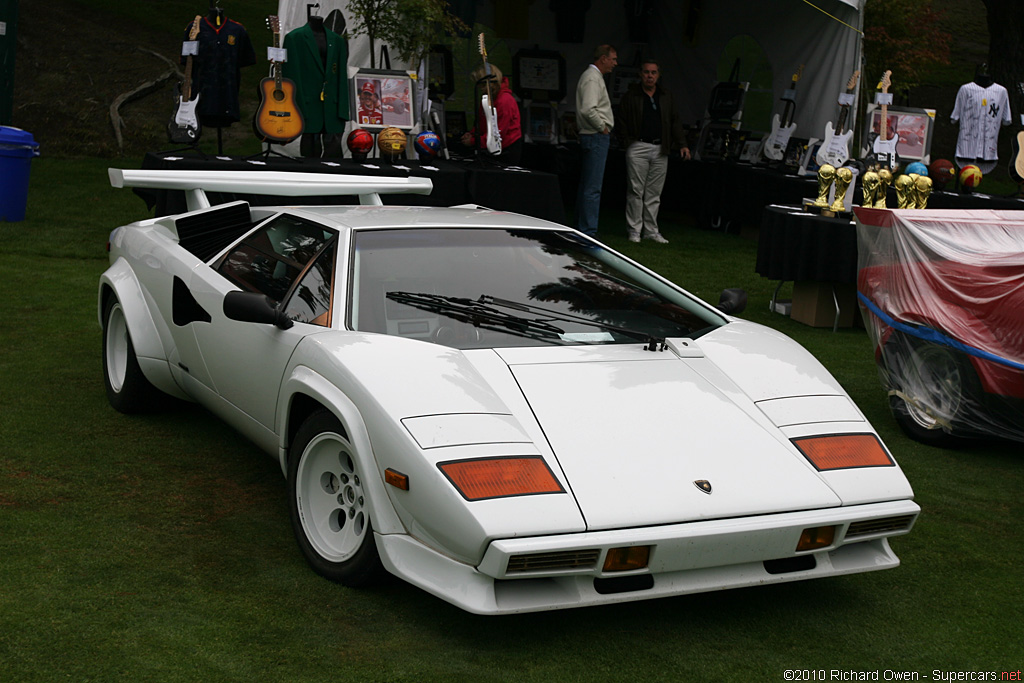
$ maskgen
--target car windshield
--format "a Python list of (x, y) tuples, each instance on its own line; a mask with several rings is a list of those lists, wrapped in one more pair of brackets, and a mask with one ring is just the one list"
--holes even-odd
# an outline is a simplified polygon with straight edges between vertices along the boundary
[(725, 323), (723, 318), (678, 290), (604, 248), (565, 230), (424, 229), (366, 230), (355, 233), (349, 321), (352, 329), (426, 340), (460, 349), (542, 345), (638, 343), (670, 337), (695, 337)]

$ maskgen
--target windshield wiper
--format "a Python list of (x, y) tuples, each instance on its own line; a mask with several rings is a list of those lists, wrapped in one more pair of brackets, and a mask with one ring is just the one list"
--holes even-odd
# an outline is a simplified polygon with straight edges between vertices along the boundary
[[(523, 336), (539, 338), (552, 337), (562, 338), (566, 331), (550, 321), (574, 322), (631, 337), (645, 343), (647, 351), (665, 350), (665, 339), (648, 333), (611, 324), (576, 315), (556, 311), (532, 305), (484, 295), (475, 300), (466, 298), (427, 293), (393, 291), (386, 294), (387, 298), (397, 302), (444, 315), (450, 318), (485, 328), (511, 332)], [(506, 308), (540, 315), (530, 318), (514, 315), (502, 310)]]
[(469, 323), (475, 326), (498, 331), (505, 331), (532, 338), (560, 338), (566, 331), (544, 320), (528, 318), (514, 315), (471, 299), (428, 293), (393, 291), (385, 293), (388, 299), (420, 309), (438, 313), (459, 321)]
[(555, 311), (534, 305), (502, 299), (487, 295), (481, 295), (477, 301), (483, 304), (489, 304), (521, 311), (541, 314), (560, 321), (573, 322), (596, 327), (636, 339), (647, 344), (646, 349), (650, 351), (665, 350), (665, 339), (645, 332), (615, 325), (577, 315)]

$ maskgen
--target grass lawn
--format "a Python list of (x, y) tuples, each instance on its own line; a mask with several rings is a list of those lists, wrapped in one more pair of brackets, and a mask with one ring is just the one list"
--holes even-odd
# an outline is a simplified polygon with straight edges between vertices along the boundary
[(472, 616), (398, 580), (373, 590), (351, 590), (329, 583), (308, 570), (291, 536), (283, 478), (275, 463), (205, 411), (188, 407), (155, 416), (127, 417), (107, 406), (102, 377), (95, 286), (106, 265), (105, 241), (110, 228), (147, 215), (144, 204), (129, 191), (109, 188), (105, 160), (34, 160), (27, 220), (0, 224), (0, 261), (12, 304), (0, 335), (0, 681), (496, 681), (785, 680), (786, 670), (825, 670), (826, 681), (834, 670), (917, 672), (923, 680), (953, 672), (1015, 672), (1024, 666), (1023, 461), (1020, 445), (982, 443), (956, 452), (931, 449), (905, 439), (888, 414), (865, 331), (813, 329), (767, 311), (774, 284), (754, 273), (756, 241), (692, 228), (685, 217), (667, 216), (662, 227), (671, 245), (629, 244), (621, 228), (602, 235), (610, 244), (713, 302), (723, 287), (743, 286), (751, 298), (745, 318), (777, 328), (804, 344), (832, 371), (876, 426), (910, 479), (923, 512), (913, 533), (892, 542), (904, 565), (892, 571), (603, 607), (506, 617)]

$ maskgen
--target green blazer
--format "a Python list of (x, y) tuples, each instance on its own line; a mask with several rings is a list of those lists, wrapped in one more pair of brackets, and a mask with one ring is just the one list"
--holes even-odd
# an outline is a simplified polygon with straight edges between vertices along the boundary
[(304, 119), (304, 133), (342, 133), (350, 117), (350, 100), (347, 73), (348, 44), (341, 36), (325, 28), (327, 43), (326, 65), (322, 59), (312, 28), (307, 24), (288, 33), (285, 37), (283, 46), (287, 51), (287, 60), (283, 66), (283, 75), (296, 83), (296, 103)]

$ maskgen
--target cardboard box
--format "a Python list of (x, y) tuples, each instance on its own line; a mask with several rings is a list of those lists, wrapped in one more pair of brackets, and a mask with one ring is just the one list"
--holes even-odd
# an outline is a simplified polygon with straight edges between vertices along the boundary
[(814, 327), (833, 327), (836, 323), (836, 305), (838, 302), (839, 310), (838, 327), (848, 328), (853, 326), (859, 315), (856, 294), (856, 288), (853, 284), (810, 281), (794, 282), (791, 315), (792, 319)]

